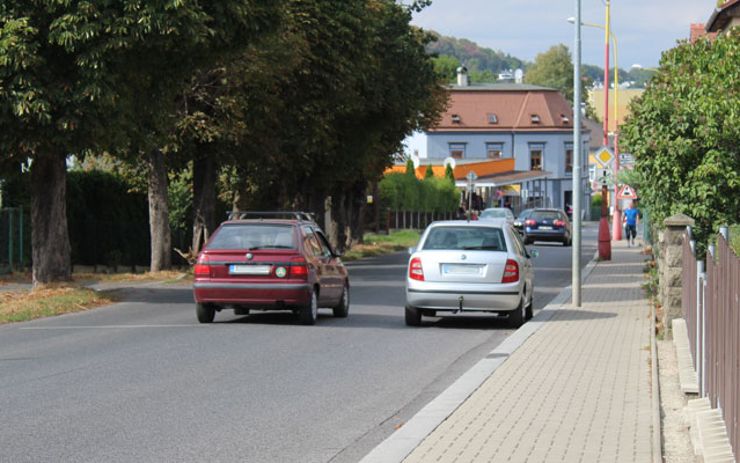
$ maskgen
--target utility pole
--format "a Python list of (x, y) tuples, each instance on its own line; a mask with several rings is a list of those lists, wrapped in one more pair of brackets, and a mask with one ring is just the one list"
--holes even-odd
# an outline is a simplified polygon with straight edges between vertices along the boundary
[(572, 180), (573, 202), (573, 225), (572, 262), (572, 305), (577, 308), (581, 306), (581, 270), (580, 266), (581, 254), (581, 218), (582, 186), (581, 173), (582, 167), (581, 162), (582, 158), (581, 133), (581, 16), (581, 0), (575, 0), (576, 15), (575, 28), (575, 41), (574, 52), (575, 56), (574, 67), (574, 97), (573, 106), (574, 110), (573, 137), (573, 173)]

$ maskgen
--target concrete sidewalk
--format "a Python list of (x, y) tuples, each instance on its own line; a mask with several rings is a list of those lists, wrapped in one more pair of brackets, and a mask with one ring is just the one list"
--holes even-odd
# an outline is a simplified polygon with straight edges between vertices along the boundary
[(552, 309), (551, 317), (541, 322), (541, 328), (532, 334), (450, 415), (419, 443), (404, 461), (415, 462), (660, 462), (659, 420), (655, 423), (658, 398), (654, 391), (651, 357), (651, 312), (642, 290), (644, 258), (636, 247), (628, 248), (624, 242), (613, 242), (612, 261), (597, 263), (583, 285), (583, 307), (577, 310), (566, 303)]

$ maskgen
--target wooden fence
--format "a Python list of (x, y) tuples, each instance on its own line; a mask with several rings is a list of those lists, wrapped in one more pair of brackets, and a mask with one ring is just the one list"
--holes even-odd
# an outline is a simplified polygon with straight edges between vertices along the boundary
[(682, 306), (689, 335), (690, 348), (698, 378), (700, 396), (709, 398), (713, 407), (721, 411), (735, 457), (740, 456), (740, 260), (730, 247), (728, 229), (724, 226), (717, 238), (717, 244), (709, 246), (706, 258), (706, 270), (703, 261), (696, 259), (696, 246), (689, 227), (684, 237), (682, 278), (683, 290)]

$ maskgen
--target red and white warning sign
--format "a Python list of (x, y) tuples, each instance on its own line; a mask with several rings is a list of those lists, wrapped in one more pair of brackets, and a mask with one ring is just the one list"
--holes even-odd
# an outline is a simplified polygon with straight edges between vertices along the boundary
[(637, 199), (637, 194), (635, 190), (630, 186), (625, 184), (620, 189), (617, 194), (617, 199), (621, 200), (628, 199)]

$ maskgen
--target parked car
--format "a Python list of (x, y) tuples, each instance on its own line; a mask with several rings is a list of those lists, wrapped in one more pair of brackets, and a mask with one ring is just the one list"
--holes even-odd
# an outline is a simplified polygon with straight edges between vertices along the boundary
[(567, 216), (563, 210), (559, 209), (553, 209), (537, 208), (532, 211), (525, 220), (523, 230), (525, 244), (530, 244), (536, 241), (553, 241), (560, 242), (565, 246), (570, 246), (572, 243), (572, 233), (571, 224)]
[(491, 219), (474, 222), (460, 221), (441, 221), (430, 224), (421, 237), (418, 247), (410, 249), (406, 289), (405, 323), (410, 326), (420, 326), (422, 316), (436, 316), (438, 312), (484, 312), (508, 315), (510, 326), (519, 327), (532, 316), (532, 299), (534, 291), (534, 271), (530, 260), (534, 255), (526, 249), (519, 235), (505, 219)]
[(216, 312), (226, 309), (233, 309), (237, 315), (246, 315), (252, 310), (289, 310), (297, 314), (301, 324), (312, 325), (317, 321), (318, 308), (331, 307), (335, 317), (348, 317), (350, 301), (350, 286), (348, 273), (337, 252), (332, 249), (322, 230), (306, 213), (236, 213), (231, 219), (221, 224), (208, 241), (199, 255), (195, 265), (193, 290), (198, 321), (202, 323), (212, 323)]
[(486, 219), (499, 218), (505, 219), (508, 223), (513, 224), (515, 219), (513, 212), (507, 208), (488, 208), (482, 211), (479, 218), (482, 220)]
[(515, 229), (521, 233), (523, 233), (524, 220), (525, 221), (526, 220), (533, 210), (534, 209), (523, 209), (519, 214), (513, 223)]

